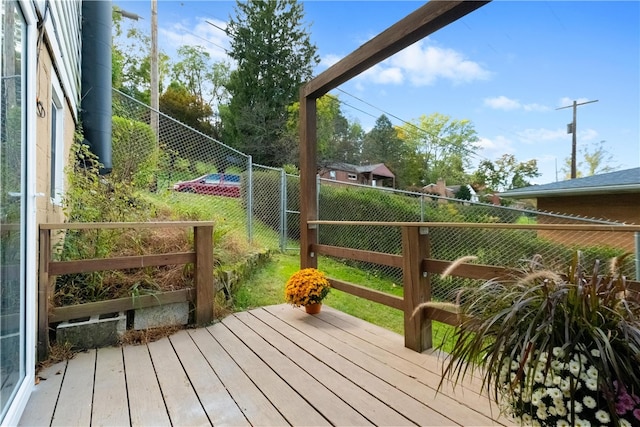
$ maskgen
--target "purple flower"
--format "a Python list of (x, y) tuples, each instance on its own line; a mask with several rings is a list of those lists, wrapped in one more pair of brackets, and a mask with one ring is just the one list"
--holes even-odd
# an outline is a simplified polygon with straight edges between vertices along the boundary
[(640, 420), (640, 408), (636, 409), (633, 412), (634, 417), (638, 420)]

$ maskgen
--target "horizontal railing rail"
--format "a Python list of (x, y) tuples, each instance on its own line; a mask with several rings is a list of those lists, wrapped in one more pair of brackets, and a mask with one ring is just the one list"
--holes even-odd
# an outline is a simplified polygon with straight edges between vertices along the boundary
[[(195, 307), (195, 322), (200, 325), (209, 324), (213, 319), (214, 280), (213, 275), (213, 233), (214, 223), (206, 221), (126, 223), (125, 222), (40, 224), (39, 244), (40, 250), (39, 263), (38, 304), (38, 356), (41, 361), (47, 357), (49, 349), (49, 328), (50, 324), (78, 318), (180, 302), (192, 302)], [(94, 302), (54, 308), (52, 300), (55, 289), (55, 276), (59, 275), (140, 268), (141, 267), (194, 264), (195, 284), (193, 288)], [(194, 250), (190, 252), (169, 253), (66, 261), (56, 261), (52, 260), (51, 233), (55, 230), (157, 229), (160, 228), (192, 228), (194, 233)]]
[[(398, 268), (402, 270), (404, 293), (402, 297), (393, 295), (330, 277), (329, 281), (335, 289), (403, 311), (404, 315), (405, 346), (419, 352), (432, 347), (432, 320), (454, 326), (460, 325), (459, 313), (435, 306), (415, 311), (422, 303), (431, 301), (431, 275), (442, 274), (452, 265), (455, 260), (436, 259), (431, 256), (431, 246), (429, 229), (438, 228), (532, 230), (583, 232), (614, 232), (635, 233), (636, 239), (640, 236), (640, 226), (634, 225), (568, 224), (515, 224), (493, 223), (425, 222), (335, 221), (318, 220), (307, 222), (309, 229), (317, 229), (321, 226), (346, 226), (350, 227), (369, 226), (397, 227), (402, 229), (402, 245), (401, 254), (395, 254), (314, 243), (309, 244), (308, 248), (300, 248), (309, 252), (300, 255), (317, 259), (318, 254), (350, 260)], [(464, 263), (448, 274), (455, 277), (478, 280), (505, 279), (521, 272), (511, 267)], [(628, 288), (640, 292), (640, 281), (627, 281)]]

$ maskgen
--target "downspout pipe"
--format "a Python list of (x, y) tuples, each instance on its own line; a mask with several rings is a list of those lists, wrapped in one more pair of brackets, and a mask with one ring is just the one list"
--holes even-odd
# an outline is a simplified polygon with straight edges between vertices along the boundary
[(103, 166), (100, 170), (100, 174), (109, 174), (112, 169), (112, 54), (111, 50), (112, 36), (111, 28), (112, 24), (112, 1), (100, 1), (82, 0), (82, 49), (81, 78), (81, 102), (80, 109), (85, 141)]

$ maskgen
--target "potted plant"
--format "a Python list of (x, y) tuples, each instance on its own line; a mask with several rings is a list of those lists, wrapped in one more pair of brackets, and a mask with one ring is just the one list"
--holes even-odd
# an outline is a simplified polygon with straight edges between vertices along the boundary
[(526, 425), (573, 426), (603, 425), (640, 426), (640, 294), (627, 288), (625, 278), (619, 272), (624, 257), (613, 259), (607, 274), (601, 276), (599, 261), (586, 273), (581, 263), (581, 255), (577, 253), (564, 276), (544, 269), (539, 259), (532, 261), (524, 274), (505, 281), (491, 280), (476, 288), (461, 290), (457, 296), (461, 323), (454, 333), (454, 345), (444, 366), (442, 382), (447, 378), (455, 384), (466, 375), (481, 372), (483, 383), (493, 400), (507, 413)]
[(311, 314), (315, 314), (319, 312), (321, 307), (322, 301), (327, 295), (330, 289), (330, 285), (324, 273), (314, 268), (306, 268), (298, 271), (291, 276), (287, 282), (285, 288), (285, 297), (286, 301), (295, 307), (304, 306), (307, 313)]

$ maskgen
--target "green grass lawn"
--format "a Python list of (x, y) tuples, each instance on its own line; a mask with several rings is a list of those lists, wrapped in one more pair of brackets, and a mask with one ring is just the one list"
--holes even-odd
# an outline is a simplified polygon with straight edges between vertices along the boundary
[[(234, 309), (241, 311), (262, 306), (280, 304), (284, 302), (284, 290), (285, 284), (289, 277), (299, 269), (299, 254), (287, 254), (275, 253), (269, 263), (253, 273), (251, 277), (240, 285), (234, 297)], [(325, 304), (341, 311), (403, 335), (403, 313), (399, 310), (345, 293), (333, 289), (324, 301)], [(351, 267), (330, 258), (321, 257), (319, 261), (319, 267), (330, 276), (338, 277), (342, 280), (396, 295), (402, 296), (402, 287), (381, 278), (375, 277), (360, 269)], [(453, 332), (453, 327), (437, 322), (433, 322), (433, 340), (434, 346), (440, 346), (445, 338)], [(446, 351), (451, 347), (447, 344), (442, 347)]]

